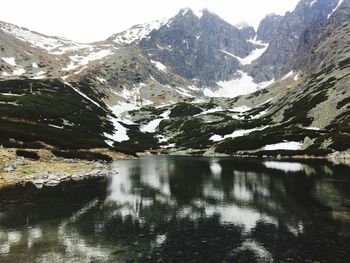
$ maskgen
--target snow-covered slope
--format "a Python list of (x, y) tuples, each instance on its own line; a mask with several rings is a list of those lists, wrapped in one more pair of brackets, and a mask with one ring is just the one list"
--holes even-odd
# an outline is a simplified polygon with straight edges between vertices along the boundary
[(164, 25), (170, 20), (166, 18), (162, 18), (164, 19), (154, 21), (150, 23), (140, 24), (141, 25), (136, 25), (129, 29), (111, 36), (108, 40), (112, 40), (115, 43), (123, 45), (124, 44), (138, 43), (141, 40), (148, 37), (148, 36), (153, 30), (157, 30)]
[(32, 46), (43, 49), (53, 54), (60, 55), (65, 53), (69, 51), (81, 49), (85, 48), (89, 48), (91, 46), (88, 44), (82, 44), (58, 37), (54, 37), (46, 36), (42, 34), (32, 31), (28, 29), (11, 24), (10, 23), (0, 22), (0, 29), (6, 33), (13, 36), (22, 41), (30, 43)]

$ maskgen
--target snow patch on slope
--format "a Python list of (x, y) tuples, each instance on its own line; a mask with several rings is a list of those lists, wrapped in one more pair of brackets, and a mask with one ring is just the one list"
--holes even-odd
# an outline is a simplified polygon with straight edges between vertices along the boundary
[(260, 131), (265, 129), (269, 126), (265, 126), (265, 127), (251, 129), (243, 130), (237, 130), (233, 132), (230, 134), (223, 136), (219, 135), (215, 135), (211, 136), (209, 140), (216, 142), (224, 140), (228, 138), (234, 138), (244, 136), (252, 132), (256, 131)]
[(36, 73), (34, 77), (31, 78), (33, 79), (44, 79), (46, 77), (45, 74), (47, 72), (43, 71), (40, 71)]
[(255, 49), (246, 57), (242, 58), (224, 50), (221, 50), (221, 52), (225, 53), (225, 54), (235, 58), (236, 59), (243, 65), (249, 65), (254, 61), (260, 57), (266, 50), (268, 48), (269, 44), (261, 43), (258, 44), (265, 46), (263, 48), (259, 48)]
[(16, 61), (14, 57), (2, 57), (3, 62), (4, 61), (8, 64), (12, 66), (16, 66), (16, 64), (17, 66)]
[(46, 36), (12, 24), (6, 23), (0, 23), (0, 27), (6, 34), (11, 35), (22, 41), (30, 43), (32, 46), (44, 49), (50, 53), (58, 55), (63, 54), (69, 51), (84, 48), (90, 47), (90, 44), (82, 44), (67, 40), (63, 38)]
[(194, 15), (198, 17), (200, 20), (203, 15), (203, 10), (201, 9), (191, 9)]
[(170, 20), (165, 18), (160, 20), (159, 20), (149, 23), (148, 23), (137, 25), (129, 29), (115, 35), (113, 41), (118, 44), (130, 44), (134, 42), (138, 42), (143, 39), (149, 36), (149, 35), (153, 30), (157, 30), (168, 22)]
[(286, 74), (286, 75), (281, 78), (281, 80), (284, 80), (292, 76), (293, 76), (294, 72), (292, 71), (290, 71), (290, 72)]
[(151, 63), (152, 63), (161, 71), (166, 72), (166, 68), (168, 68), (160, 62), (152, 60), (151, 59)]
[(140, 131), (145, 133), (146, 132), (150, 133), (154, 133), (158, 127), (161, 121), (167, 119), (169, 119), (170, 111), (166, 111), (159, 116), (163, 117), (158, 119), (153, 120), (146, 125), (142, 127), (141, 127)]
[(112, 50), (108, 49), (103, 49), (95, 52), (91, 52), (84, 56), (80, 55), (76, 55), (68, 57), (71, 59), (71, 60), (69, 64), (64, 68), (61, 70), (68, 71), (69, 71), (79, 67), (84, 66), (93, 61), (99, 60), (113, 53)]
[(221, 81), (217, 83), (220, 88), (215, 90), (208, 88), (204, 88), (204, 95), (210, 97), (220, 97), (233, 98), (238, 96), (245, 95), (252, 93), (265, 88), (274, 82), (274, 80), (258, 83), (253, 82), (253, 78), (246, 73), (238, 70), (238, 74), (240, 74), (240, 77), (229, 81)]
[(280, 143), (267, 145), (264, 148), (264, 150), (300, 150), (302, 145), (300, 142), (296, 142), (292, 141), (292, 142), (285, 141)]
[(343, 2), (343, 0), (339, 0), (338, 4), (337, 5), (327, 17), (328, 20), (332, 14), (336, 11)]
[(97, 102), (93, 100), (82, 92), (68, 83), (69, 82), (64, 82), (64, 84), (70, 87), (80, 95), (91, 102), (97, 106), (97, 107), (102, 108)]
[(132, 122), (127, 119), (124, 119), (122, 116), (124, 113), (129, 111), (139, 109), (139, 107), (131, 103), (123, 102), (119, 102), (119, 103), (113, 106), (109, 106), (109, 108), (115, 116), (109, 116), (110, 121), (113, 123), (114, 129), (113, 133), (112, 134), (104, 133), (104, 136), (107, 138), (106, 143), (112, 147), (114, 142), (119, 142), (126, 141), (130, 139), (128, 135), (127, 134), (128, 129), (120, 123), (133, 124)]
[(314, 1), (310, 2), (309, 7), (311, 7), (319, 0), (312, 0)]

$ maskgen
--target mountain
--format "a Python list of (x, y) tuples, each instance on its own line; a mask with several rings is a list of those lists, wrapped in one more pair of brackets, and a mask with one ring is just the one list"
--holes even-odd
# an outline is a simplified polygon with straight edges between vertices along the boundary
[(247, 41), (250, 36), (246, 34), (244, 30), (240, 30), (234, 26), (231, 25), (216, 15), (206, 10), (196, 13), (189, 9), (183, 9), (165, 25), (158, 29), (151, 32), (148, 38), (145, 38), (140, 41), (139, 45), (152, 60), (159, 61), (168, 66), (177, 74), (187, 79), (194, 79), (198, 80), (199, 84), (208, 85), (213, 85), (220, 80), (226, 80), (233, 77), (234, 73), (240, 68), (239, 57), (243, 58), (249, 55), (256, 47), (256, 45)]
[(269, 14), (261, 21), (257, 30), (256, 37), (257, 40), (267, 43), (269, 43), (273, 40), (277, 38), (278, 32), (278, 28), (283, 18), (283, 16), (281, 16), (273, 14)]
[[(301, 0), (297, 5), (294, 11), (286, 13), (284, 17), (276, 19), (278, 23), (276, 31), (276, 24), (273, 24), (274, 37), (270, 39), (268, 48), (264, 54), (257, 60), (254, 66), (250, 69), (250, 73), (256, 81), (262, 81), (281, 78), (285, 74), (289, 72), (293, 68), (287, 67), (288, 63), (297, 52), (298, 46), (303, 33), (306, 29), (323, 27), (322, 26), (326, 23), (329, 16), (337, 6), (340, 0)], [(269, 18), (266, 18), (261, 25), (262, 28)], [(274, 15), (272, 19), (276, 18)]]
[(135, 26), (125, 31), (115, 34), (103, 41), (87, 44), (77, 43), (63, 38), (47, 36), (0, 21), (0, 145), (8, 147), (35, 148), (47, 147), (62, 150), (104, 148), (131, 153), (147, 151), (178, 154), (193, 154), (324, 155), (337, 151), (346, 151), (349, 147), (349, 74), (350, 0), (301, 0), (293, 11), (281, 16), (270, 14), (262, 20), (257, 30), (246, 24), (231, 25), (209, 10), (182, 9), (173, 17)]

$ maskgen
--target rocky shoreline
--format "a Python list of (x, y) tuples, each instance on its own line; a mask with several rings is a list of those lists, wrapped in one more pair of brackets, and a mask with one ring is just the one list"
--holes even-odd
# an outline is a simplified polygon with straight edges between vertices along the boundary
[[(77, 164), (82, 162), (84, 164), (92, 170), (71, 173), (62, 171), (63, 172), (57, 172), (47, 171), (35, 173), (25, 176), (17, 177), (19, 176), (13, 176), (11, 179), (14, 184), (19, 183), (21, 184), (30, 182), (36, 186), (39, 190), (44, 186), (56, 186), (62, 182), (71, 180), (76, 181), (87, 179), (93, 177), (104, 177), (113, 175), (118, 173), (116, 171), (112, 171), (109, 167), (107, 163), (103, 162), (83, 161), (76, 159), (64, 159), (62, 163), (73, 164)], [(26, 165), (26, 160), (23, 158), (19, 158), (12, 162), (7, 163), (3, 169), (3, 172), (8, 173), (16, 173), (16, 170), (21, 167)]]
[(44, 186), (56, 186), (60, 184), (61, 182), (70, 181), (79, 181), (90, 178), (95, 177), (103, 177), (110, 176), (116, 174), (117, 174), (117, 172), (109, 170), (108, 169), (104, 167), (105, 168), (98, 168), (89, 172), (81, 173), (72, 173), (74, 174), (62, 173), (55, 174), (48, 172), (46, 172), (36, 175), (35, 179), (30, 180), (33, 185), (39, 189), (40, 189)]
[[(103, 177), (118, 174), (115, 170), (110, 168), (110, 163), (106, 161), (90, 161), (86, 160), (61, 158), (53, 155), (49, 150), (37, 150), (35, 151), (41, 159), (35, 160), (18, 156), (15, 148), (0, 148), (0, 187), (5, 187), (9, 185), (30, 183), (34, 184), (37, 188), (41, 188), (45, 186), (55, 186), (66, 181), (77, 181), (95, 177)], [(131, 157), (123, 154), (113, 152), (109, 154), (113, 160), (131, 159)], [(104, 153), (108, 153), (106, 150)]]

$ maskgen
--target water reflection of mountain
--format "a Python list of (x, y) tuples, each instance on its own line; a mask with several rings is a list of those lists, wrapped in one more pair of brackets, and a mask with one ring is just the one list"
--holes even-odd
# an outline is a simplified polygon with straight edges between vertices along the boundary
[[(197, 224), (215, 219), (217, 223), (215, 228), (212, 223), (210, 230), (219, 233), (221, 228), (238, 227), (240, 234), (235, 233), (246, 241), (235, 247), (229, 241), (226, 256), (237, 257), (236, 252), (248, 250), (261, 260), (267, 259), (283, 257), (288, 254), (290, 259), (296, 257), (298, 262), (314, 248), (315, 252), (310, 258), (333, 259), (328, 240), (331, 233), (346, 234), (346, 229), (334, 217), (334, 211), (345, 208), (330, 206), (330, 202), (320, 198), (323, 192), (332, 193), (328, 198), (333, 199), (344, 198), (350, 200), (346, 190), (349, 183), (349, 178), (344, 180), (344, 171), (339, 167), (333, 167), (326, 163), (312, 163), (302, 164), (294, 162), (264, 163), (253, 161), (236, 161), (220, 159), (167, 159), (146, 159), (120, 163), (121, 175), (113, 178), (108, 199), (116, 202), (119, 206), (120, 216), (142, 224), (145, 229), (149, 223), (150, 229), (159, 227), (159, 234), (151, 237), (155, 240), (163, 239), (162, 246), (166, 251), (153, 253), (162, 255), (171, 253), (164, 248), (183, 251), (182, 246), (178, 247), (173, 243), (179, 244), (182, 237), (189, 233), (188, 241), (195, 235), (191, 230), (181, 230), (178, 236), (172, 232), (177, 224)], [(334, 185), (329, 179), (336, 180), (342, 178), (343, 186)], [(319, 248), (324, 245), (328, 255), (322, 255)], [(308, 244), (317, 238), (318, 245)], [(211, 251), (215, 248), (207, 247), (206, 251)], [(333, 246), (334, 250), (338, 250), (338, 244)], [(225, 244), (219, 244), (224, 251)], [(262, 235), (271, 232), (275, 235)], [(173, 260), (178, 261), (178, 257), (174, 256)], [(284, 249), (281, 242), (286, 244)], [(290, 246), (296, 247), (292, 251)], [(292, 252), (286, 254), (287, 249)], [(213, 259), (218, 257), (213, 254)], [(182, 259), (188, 259), (185, 255)], [(349, 250), (344, 247), (343, 251)]]
[[(349, 243), (350, 239), (350, 201), (348, 168), (321, 162), (312, 162), (300, 163), (290, 161), (276, 162), (261, 162), (250, 160), (241, 160), (194, 158), (169, 158), (161, 157), (118, 162), (114, 164), (119, 173), (107, 184), (92, 184), (90, 189), (76, 192), (77, 199), (82, 201), (74, 203), (67, 196), (61, 200), (53, 198), (48, 202), (56, 202), (59, 212), (53, 213), (51, 217), (47, 215), (54, 211), (54, 206), (45, 206), (40, 202), (31, 208), (38, 211), (43, 208), (42, 213), (37, 213), (37, 226), (41, 229), (30, 232), (29, 236), (39, 232), (47, 239), (55, 237), (57, 249), (54, 253), (58, 258), (66, 253), (71, 259), (82, 259), (101, 262), (108, 261), (124, 262), (130, 260), (141, 262), (275, 262), (283, 261), (298, 262), (316, 261), (323, 262), (344, 262), (350, 255)], [(4, 213), (5, 220), (0, 219), (0, 229), (4, 226), (11, 227), (11, 217), (17, 217), (16, 213)], [(29, 204), (26, 214), (30, 214), (34, 223)], [(12, 226), (23, 224), (23, 219)], [(0, 240), (7, 239), (0, 235)], [(43, 197), (49, 194), (44, 192)]]
[(52, 188), (48, 188), (38, 189), (32, 185), (28, 185), (25, 187), (18, 185), (0, 189), (0, 262), (91, 262), (91, 259), (100, 258), (108, 258), (109, 252), (95, 247), (94, 242), (90, 245), (87, 238), (82, 236), (77, 232), (71, 231), (67, 232), (66, 228), (67, 222), (72, 222), (78, 218), (87, 211), (105, 199), (107, 182), (105, 179), (100, 178), (82, 182), (68, 182)]

